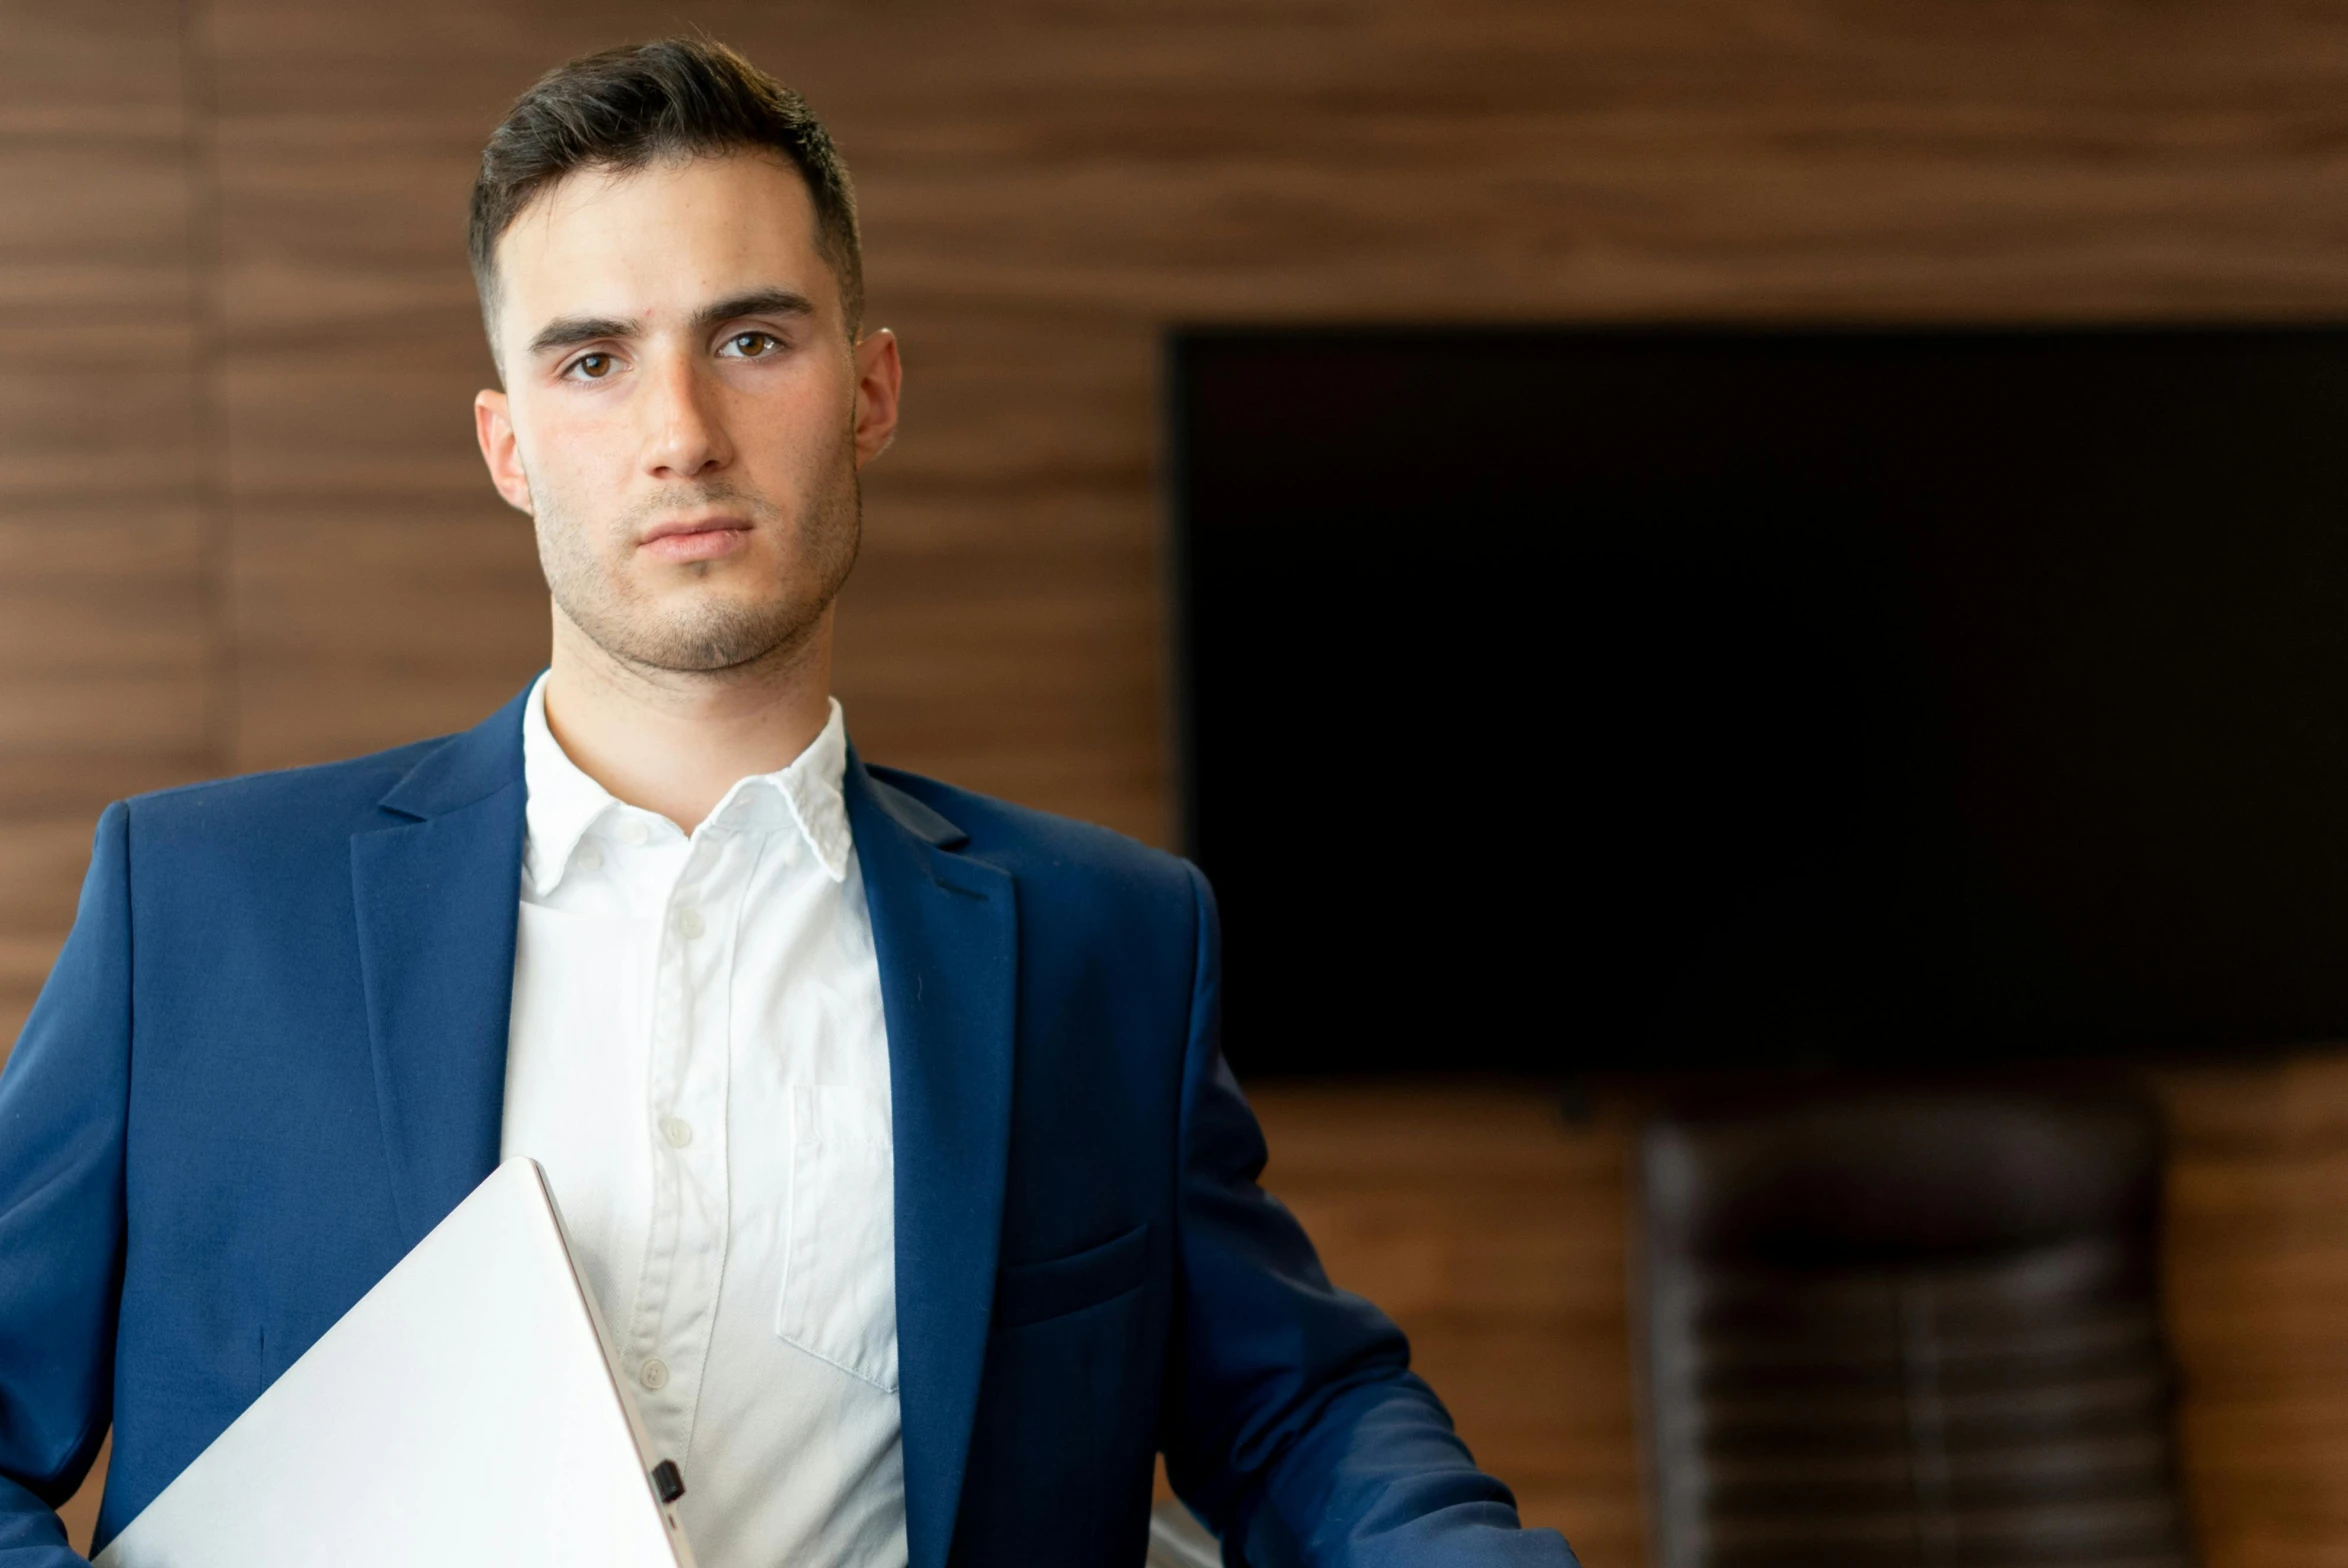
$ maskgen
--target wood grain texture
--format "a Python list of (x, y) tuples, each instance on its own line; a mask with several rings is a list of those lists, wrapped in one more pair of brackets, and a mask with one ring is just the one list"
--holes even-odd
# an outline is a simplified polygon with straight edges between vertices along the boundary
[(1253, 1095), (1272, 1153), (1263, 1183), (1293, 1211), (1316, 1241), (1333, 1282), (1377, 1301), (1412, 1338), (1413, 1364), (1444, 1399), (1477, 1462), (1512, 1486), (1526, 1522), (1564, 1530), (1589, 1568), (1629, 1568), (1645, 1557), (1625, 1283), (1630, 1122), (1619, 1109), (1584, 1125), (1566, 1125), (1554, 1099), (1535, 1090), (1414, 1086), (1347, 1088), (1280, 1086)]
[(2348, 1562), (2348, 1497), (2339, 1480), (2348, 1470), (2348, 1057), (2327, 1053), (2267, 1067), (2174, 1074), (2165, 1083), (2172, 1124), (2167, 1268), (2171, 1334), (2185, 1374), (2183, 1429), (2192, 1502), (2210, 1568), (2274, 1568)]
[[(1637, 1113), (1617, 1102), (1585, 1125), (1567, 1126), (1540, 1092), (1414, 1085), (1360, 1089), (1284, 1086), (1254, 1095), (1274, 1153), (1263, 1179), (1308, 1225), (1336, 1282), (1384, 1304), (1413, 1336), (1419, 1366), (1450, 1405), (1478, 1458), (1516, 1486), (1528, 1520), (1564, 1528), (1591, 1567), (1625, 1568), (1643, 1559), (1643, 1528), (1629, 1340), (1629, 1170)], [(2151, 1079), (2170, 1123), (2163, 1257), (2169, 1334), (2181, 1372), (2185, 1483), (2207, 1568), (2294, 1568), (2348, 1562), (2348, 1303), (2348, 1054), (2333, 1050), (2246, 1067), (2162, 1071)]]
[(212, 515), (204, 504), (195, 439), (202, 397), (193, 293), (190, 140), (178, 7), (155, 0), (109, 0), (63, 8), (9, 1), (0, 10), (0, 282), (0, 1040), (12, 1041), (70, 920), (95, 815), (108, 798), (222, 770), (214, 727), (219, 677)]
[[(2309, 6), (1933, 5), (1890, 12), (1840, 0), (1560, 8), (1512, 3), (1069, 4), (703, 5), (687, 16), (631, 4), (371, 7), (314, 0), (211, 0), (202, 10), (219, 103), (222, 281), (237, 522), (238, 761), (299, 761), (462, 722), (529, 673), (539, 626), (524, 534), (503, 529), (470, 452), (463, 397), (488, 374), (455, 241), (470, 160), (506, 98), (565, 52), (693, 22), (729, 38), (806, 90), (837, 128), (860, 179), (875, 315), (903, 333), (910, 373), (905, 435), (870, 479), (868, 549), (845, 606), (840, 682), (866, 752), (1163, 840), (1170, 831), (1158, 577), (1156, 355), (1165, 325), (1185, 320), (1560, 319), (1678, 316), (1982, 319), (2337, 313), (2348, 307), (2348, 203), (2341, 199), (2348, 16)], [(453, 550), (422, 528), (406, 569), (385, 580), (282, 552), (286, 530), (399, 507), (479, 538)]]

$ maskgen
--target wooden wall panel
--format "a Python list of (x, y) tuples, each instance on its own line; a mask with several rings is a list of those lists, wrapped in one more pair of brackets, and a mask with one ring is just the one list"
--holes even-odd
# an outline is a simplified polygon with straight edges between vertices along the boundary
[(2335, 1053), (2258, 1068), (2173, 1074), (2166, 1080), (2174, 1144), (2169, 1191), (2168, 1290), (2171, 1332), (2185, 1375), (2183, 1414), (2188, 1477), (2210, 1568), (2303, 1568), (2348, 1563), (2348, 1313), (2348, 1061)]
[[(1634, 1109), (1618, 1101), (1587, 1122), (1568, 1126), (1540, 1091), (1420, 1086), (1351, 1089), (1278, 1087), (1254, 1095), (1274, 1153), (1264, 1180), (1312, 1230), (1335, 1281), (1383, 1303), (1412, 1335), (1420, 1368), (1449, 1403), (1478, 1458), (1516, 1486), (1527, 1520), (1565, 1529), (1592, 1568), (1640, 1562), (1644, 1538), (1630, 1355), (1628, 1256)], [(2168, 1328), (2180, 1371), (2186, 1490), (2207, 1568), (2322, 1568), (2348, 1557), (2348, 1250), (2348, 1056), (2330, 1051), (2245, 1067), (2163, 1071), (2152, 1082), (2168, 1113), (2171, 1147), (2164, 1250)]]
[[(1553, 7), (1513, 3), (1055, 4), (709, 4), (678, 14), (633, 4), (369, 7), (330, 0), (210, 0), (201, 11), (218, 82), (229, 415), (236, 473), (239, 762), (289, 762), (464, 721), (528, 673), (538, 624), (525, 547), (474, 474), (462, 397), (486, 372), (455, 237), (470, 159), (505, 98), (566, 51), (693, 21), (735, 41), (807, 90), (842, 135), (863, 191), (875, 315), (904, 333), (910, 376), (906, 433), (871, 479), (867, 556), (847, 599), (840, 683), (866, 751), (1163, 840), (1170, 831), (1156, 555), (1156, 352), (1167, 323), (1192, 319), (1566, 319), (1708, 315), (1990, 319), (2307, 313), (2348, 310), (2348, 206), (2340, 195), (2348, 16), (2306, 5), (1865, 6), (1849, 0)], [(290, 495), (349, 510), (431, 516), (472, 542), (448, 555), (423, 532), (408, 571), (382, 584), (283, 552), (285, 529), (340, 527)]]
[(190, 168), (193, 155), (178, 7), (158, 0), (99, 0), (70, 7), (0, 2), (0, 103), (0, 1040), (12, 1041), (70, 920), (94, 819), (108, 798), (217, 770), (215, 524), (197, 439), (203, 408)]
[(1643, 1560), (1643, 1526), (1625, 1288), (1630, 1118), (1621, 1110), (1569, 1127), (1552, 1097), (1535, 1090), (1414, 1086), (1307, 1088), (1282, 1085), (1253, 1096), (1273, 1154), (1263, 1179), (1313, 1235), (1334, 1283), (1376, 1300), (1411, 1335), (1414, 1364), (1446, 1402), (1478, 1462), (1511, 1484), (1526, 1522), (1564, 1530), (1589, 1568), (1629, 1568)]
[(284, 766), (350, 754), (468, 725), (504, 701), (544, 662), (548, 620), (528, 523), (490, 492), (472, 443), (472, 393), (493, 379), (463, 254), (465, 195), (485, 130), (534, 69), (494, 45), (523, 19), (511, 9), (205, 6), (198, 8), (217, 109), (224, 415), (234, 529), (229, 571), (236, 659), (235, 760), (240, 768)]

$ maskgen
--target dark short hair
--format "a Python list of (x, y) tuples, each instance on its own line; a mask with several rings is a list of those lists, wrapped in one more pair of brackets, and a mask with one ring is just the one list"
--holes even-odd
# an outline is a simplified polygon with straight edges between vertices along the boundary
[(588, 53), (550, 71), (518, 99), (487, 142), (471, 195), (467, 250), (486, 315), (496, 297), (495, 245), (536, 195), (583, 170), (629, 172), (659, 161), (758, 149), (779, 153), (801, 174), (815, 207), (817, 248), (838, 281), (849, 334), (859, 331), (864, 301), (859, 233), (852, 185), (828, 132), (803, 98), (716, 41), (681, 37)]

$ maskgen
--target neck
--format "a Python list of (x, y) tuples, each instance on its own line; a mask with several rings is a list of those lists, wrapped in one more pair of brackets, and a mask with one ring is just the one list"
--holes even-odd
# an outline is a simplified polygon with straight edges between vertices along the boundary
[(618, 800), (667, 817), (689, 833), (740, 778), (783, 769), (813, 742), (828, 720), (832, 614), (829, 608), (805, 636), (747, 665), (714, 672), (683, 672), (648, 668), (618, 659), (592, 641), (557, 609), (545, 698), (548, 726), (570, 760)]

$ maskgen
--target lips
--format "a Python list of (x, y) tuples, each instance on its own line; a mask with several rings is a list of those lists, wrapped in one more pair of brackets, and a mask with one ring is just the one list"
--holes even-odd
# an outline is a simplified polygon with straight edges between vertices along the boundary
[(752, 527), (746, 520), (735, 518), (713, 518), (665, 523), (653, 529), (641, 539), (637, 548), (659, 559), (678, 564), (704, 562), (736, 554), (747, 547)]

